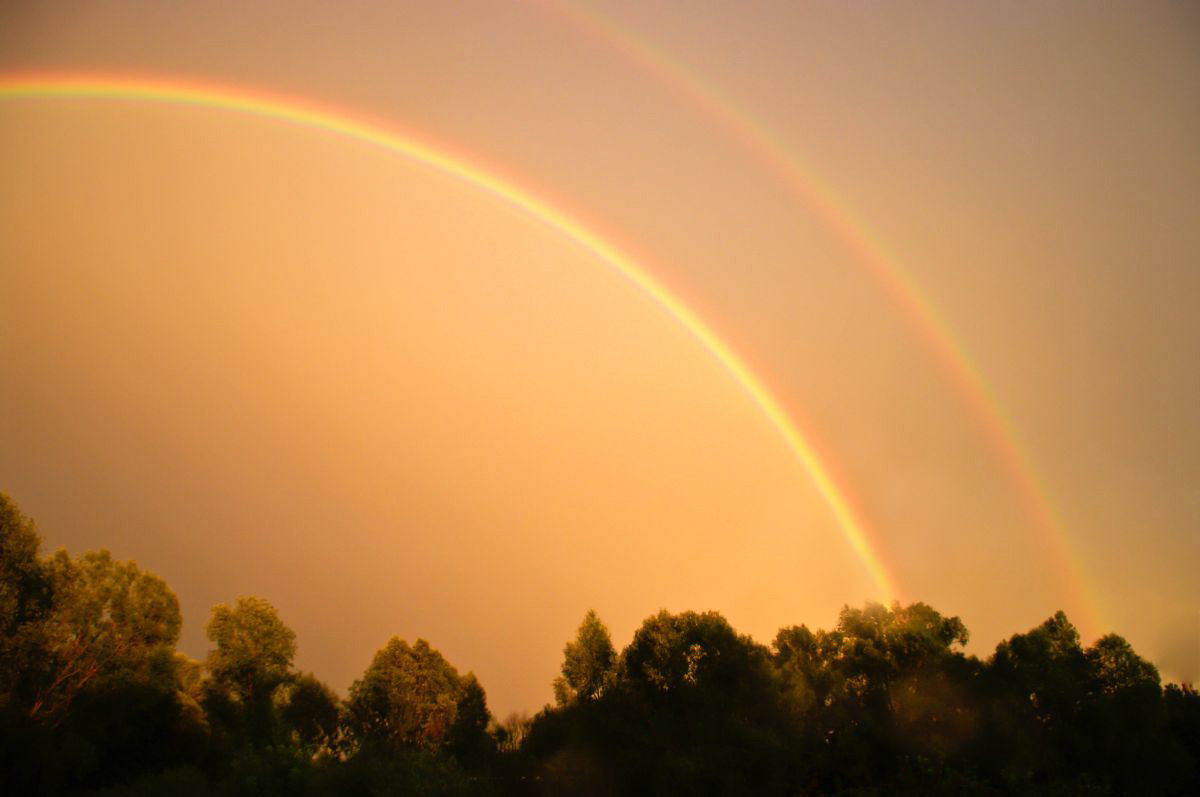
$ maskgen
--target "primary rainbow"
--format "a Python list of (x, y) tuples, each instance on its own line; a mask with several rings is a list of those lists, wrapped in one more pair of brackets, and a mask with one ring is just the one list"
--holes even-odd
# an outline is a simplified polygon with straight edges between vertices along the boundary
[(879, 599), (888, 604), (898, 597), (893, 578), (886, 569), (852, 503), (832, 475), (829, 465), (794, 415), (790, 415), (734, 350), (684, 303), (625, 252), (546, 199), (444, 148), (421, 140), (418, 136), (341, 110), (325, 107), (312, 101), (283, 97), (251, 89), (156, 77), (98, 74), (0, 73), (0, 100), (79, 98), (146, 101), (236, 112), (303, 126), (375, 146), (406, 157), (487, 192), (563, 234), (625, 278), (679, 322), (746, 391), (802, 465), (834, 515), (842, 534), (873, 580)]
[(940, 311), (900, 259), (892, 253), (832, 187), (786, 145), (723, 94), (692, 75), (688, 69), (588, 5), (570, 0), (536, 0), (535, 4), (560, 21), (610, 49), (641, 73), (652, 77), (737, 142), (794, 193), (852, 251), (920, 335), (969, 408), (1002, 465), (1055, 571), (1067, 607), (1085, 635), (1098, 633), (1102, 626), (1096, 601), (1088, 594), (1080, 557), (1074, 552), (1062, 521), (1032, 455), (996, 391)]

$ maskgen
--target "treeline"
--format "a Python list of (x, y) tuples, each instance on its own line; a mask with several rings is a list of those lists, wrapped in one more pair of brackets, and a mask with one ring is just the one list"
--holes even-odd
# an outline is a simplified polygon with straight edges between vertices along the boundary
[(845, 608), (835, 629), (782, 628), (768, 647), (737, 633), (719, 613), (659, 613), (648, 618), (621, 652), (596, 614), (590, 611), (566, 648), (552, 708), (498, 722), (489, 714), (484, 689), (473, 675), (460, 673), (426, 642), (393, 639), (380, 649), (344, 700), (313, 676), (294, 670), (295, 636), (268, 602), (252, 597), (214, 608), (206, 631), (212, 647), (202, 663), (175, 651), (181, 620), (177, 599), (161, 579), (104, 552), (43, 557), (34, 525), (0, 493), (0, 793), (127, 795), (726, 795), (1200, 795), (1200, 697), (1190, 686), (1161, 685), (1157, 671), (1118, 636), (1108, 635), (1086, 648), (1063, 613), (1001, 643), (987, 660), (964, 654), (966, 626), (924, 604)]

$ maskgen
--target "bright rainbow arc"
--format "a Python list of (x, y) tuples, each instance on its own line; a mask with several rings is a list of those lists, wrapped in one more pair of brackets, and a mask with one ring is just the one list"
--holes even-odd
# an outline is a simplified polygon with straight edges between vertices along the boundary
[(90, 98), (147, 101), (237, 112), (303, 126), (383, 148), (487, 192), (564, 235), (625, 278), (680, 323), (741, 386), (779, 434), (806, 471), (833, 514), (844, 537), (873, 580), (880, 600), (888, 605), (898, 597), (894, 582), (871, 543), (866, 528), (811, 440), (743, 360), (683, 302), (619, 248), (543, 198), (483, 168), (406, 133), (395, 132), (378, 123), (308, 101), (300, 101), (256, 91), (169, 79), (105, 75), (0, 74), (0, 99)]
[(731, 100), (694, 77), (687, 69), (585, 4), (568, 0), (539, 0), (535, 3), (564, 23), (613, 50), (643, 73), (649, 74), (735, 140), (767, 170), (785, 183), (854, 254), (910, 321), (967, 404), (1012, 483), (1025, 513), (1031, 518), (1059, 574), (1069, 607), (1086, 635), (1103, 628), (1094, 599), (1089, 599), (1079, 557), (1073, 553), (1065, 529), (1032, 455), (996, 391), (955, 334), (942, 313), (897, 256), (891, 254), (869, 227), (834, 190), (784, 144)]

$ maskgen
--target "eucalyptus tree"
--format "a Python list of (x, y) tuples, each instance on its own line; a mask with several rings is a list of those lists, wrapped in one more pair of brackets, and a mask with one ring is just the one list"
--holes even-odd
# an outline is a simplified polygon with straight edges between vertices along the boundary
[(135, 563), (114, 561), (108, 551), (88, 552), (74, 559), (61, 549), (46, 563), (53, 592), (52, 608), (43, 624), (46, 653), (44, 671), (29, 710), (29, 717), (53, 724), (59, 720), (83, 689), (138, 685), (174, 693), (176, 684), (174, 648), (182, 622), (177, 598), (161, 578), (139, 569)]
[(600, 696), (607, 687), (611, 686), (616, 670), (617, 655), (607, 628), (594, 610), (588, 610), (579, 628), (575, 639), (566, 643), (560, 677), (556, 678), (553, 685), (556, 701), (559, 706), (564, 706), (580, 700), (592, 700)]
[(30, 686), (29, 677), (44, 656), (42, 630), (42, 623), (50, 611), (52, 594), (48, 570), (39, 557), (40, 539), (33, 521), (22, 514), (14, 502), (5, 493), (0, 493), (0, 704), (7, 704), (14, 697), (13, 692)]
[(205, 660), (210, 679), (205, 688), (204, 705), (209, 718), (228, 733), (257, 745), (266, 744), (281, 732), (275, 696), (293, 679), (292, 664), (296, 651), (296, 634), (283, 623), (274, 607), (266, 600), (256, 597), (241, 597), (232, 608), (223, 604), (213, 607), (206, 633), (213, 646)]
[(347, 706), (348, 724), (360, 747), (375, 750), (441, 751), (458, 752), (477, 749), (490, 719), (483, 689), (473, 674), (462, 675), (435, 649), (421, 638), (411, 645), (399, 638), (393, 638), (377, 652), (362, 677), (351, 686)]
[(206, 634), (215, 647), (208, 654), (206, 665), (214, 681), (227, 689), (233, 698), (245, 703), (256, 702), (270, 697), (276, 689), (288, 681), (296, 649), (296, 634), (282, 622), (275, 607), (261, 597), (241, 597), (232, 608), (223, 604), (213, 607)]

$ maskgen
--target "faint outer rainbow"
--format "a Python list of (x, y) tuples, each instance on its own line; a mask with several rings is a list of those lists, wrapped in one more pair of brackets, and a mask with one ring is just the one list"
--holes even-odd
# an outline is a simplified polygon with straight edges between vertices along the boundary
[(495, 173), (414, 135), (341, 110), (324, 107), (309, 100), (282, 97), (240, 87), (221, 86), (158, 77), (51, 73), (0, 74), (0, 100), (68, 98), (146, 101), (237, 112), (303, 126), (383, 148), (470, 184), (517, 208), (570, 239), (629, 281), (679, 322), (747, 392), (802, 465), (831, 510), (844, 537), (870, 575), (881, 600), (888, 604), (898, 597), (893, 579), (876, 551), (858, 512), (832, 476), (830, 466), (814, 445), (812, 433), (807, 434), (731, 347), (684, 303), (626, 253), (557, 206)]
[(900, 259), (889, 251), (860, 216), (809, 166), (793, 153), (791, 149), (728, 98), (693, 75), (689, 70), (584, 3), (534, 0), (547, 13), (613, 51), (642, 74), (649, 75), (740, 144), (774, 176), (781, 179), (857, 257), (915, 327), (972, 412), (1013, 485), (1024, 510), (1034, 523), (1038, 539), (1046, 548), (1072, 615), (1087, 635), (1101, 630), (1098, 608), (1086, 589), (1080, 558), (1071, 549), (1069, 538), (1032, 456), (997, 393), (941, 313)]

